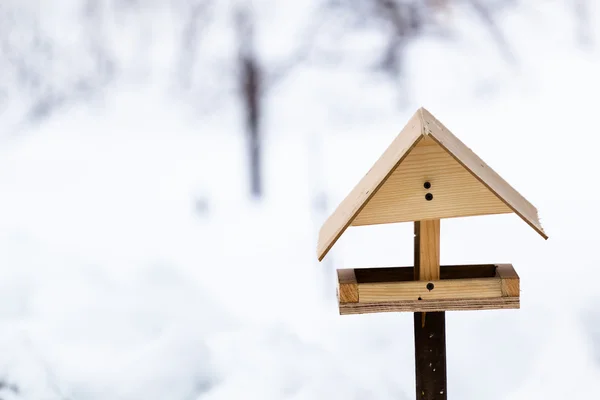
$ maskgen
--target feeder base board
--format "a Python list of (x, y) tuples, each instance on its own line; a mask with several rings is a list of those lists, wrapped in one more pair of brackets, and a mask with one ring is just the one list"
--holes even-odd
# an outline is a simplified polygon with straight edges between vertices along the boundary
[(423, 312), (496, 309), (518, 309), (520, 305), (519, 277), (511, 264), (490, 264), (482, 265), (440, 266), (440, 280), (426, 281), (413, 281), (414, 267), (406, 267), (345, 269), (338, 270), (338, 288), (337, 292), (340, 314), (354, 314), (388, 312)]

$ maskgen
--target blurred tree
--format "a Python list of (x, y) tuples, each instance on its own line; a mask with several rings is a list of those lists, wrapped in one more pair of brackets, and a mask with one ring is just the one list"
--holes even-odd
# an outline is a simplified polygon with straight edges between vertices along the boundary
[[(391, 78), (401, 83), (404, 76), (405, 52), (408, 44), (418, 37), (427, 35), (445, 39), (452, 36), (452, 29), (450, 16), (452, 11), (459, 8), (472, 10), (489, 32), (492, 39), (503, 56), (509, 63), (514, 61), (510, 47), (497, 23), (497, 15), (508, 6), (516, 4), (517, 0), (335, 0), (328, 0), (328, 7), (335, 12), (343, 11), (350, 16), (349, 23), (346, 28), (351, 31), (375, 29), (383, 34), (384, 41), (380, 55), (372, 64), (376, 72), (382, 71)], [(404, 87), (400, 86), (401, 92)]]
[(509, 62), (515, 62), (515, 60), (510, 47), (496, 21), (496, 13), (502, 10), (503, 7), (510, 5), (514, 5), (515, 1), (514, 0), (492, 1), (472, 0), (468, 0), (467, 4), (473, 9), (489, 32), (497, 47), (504, 57)]
[[(269, 29), (269, 23), (259, 17), (279, 3), (273, 1), (237, 0), (225, 3), (212, 0), (66, 0), (52, 12), (46, 3), (6, 0), (0, 3), (0, 114), (16, 114), (22, 123), (40, 121), (62, 106), (92, 98), (110, 84), (121, 78), (150, 79), (153, 68), (153, 48), (162, 46), (173, 36), (176, 57), (166, 60), (172, 67), (166, 79), (178, 88), (177, 95), (186, 94), (195, 105), (203, 102), (213, 107), (225, 98), (237, 101), (242, 111), (247, 148), (250, 191), (254, 197), (260, 198), (264, 191), (262, 175), (262, 122), (265, 112), (265, 99), (271, 89), (311, 55), (312, 61), (334, 58), (344, 51), (335, 40), (331, 49), (324, 50), (315, 46), (323, 28), (342, 25), (342, 36), (349, 33), (359, 35), (368, 30), (379, 32), (379, 53), (368, 62), (371, 69), (398, 82), (400, 93), (405, 93), (403, 86), (406, 51), (410, 42), (424, 35), (452, 38), (451, 14), (456, 10), (469, 10), (487, 30), (491, 39), (508, 62), (515, 62), (510, 46), (498, 22), (502, 12), (508, 7), (517, 4), (519, 0), (314, 0), (314, 13), (303, 22), (305, 28), (289, 42), (289, 52), (278, 59), (268, 58), (257, 37)], [(575, 0), (569, 3), (578, 22), (576, 26), (579, 41), (588, 45), (591, 41), (590, 0)], [(219, 46), (220, 56), (201, 53), (202, 46), (218, 38)], [(206, 32), (227, 20), (211, 32)], [(63, 23), (66, 29), (57, 29)], [(281, 33), (270, 31), (270, 35)]]
[[(6, 380), (4, 378), (0, 379), (0, 395), (4, 395), (8, 394), (9, 396), (13, 396), (17, 395), (21, 392), (20, 391), (17, 385), (10, 383)], [(0, 399), (2, 398), (1, 396)]]
[(576, 28), (577, 30), (576, 35), (580, 45), (585, 46), (591, 46), (593, 43), (593, 36), (591, 16), (590, 9), (590, 0), (575, 0), (571, 2), (575, 16), (576, 20)]
[(205, 29), (210, 25), (214, 10), (214, 0), (180, 0), (175, 4), (178, 11), (177, 15), (180, 15), (183, 23), (183, 27), (181, 35), (181, 49), (179, 63), (178, 67), (181, 87), (185, 90), (193, 86), (193, 72), (198, 65), (197, 61), (198, 57), (198, 48)]
[(261, 98), (264, 83), (263, 70), (256, 51), (254, 25), (254, 19), (250, 8), (245, 5), (239, 5), (235, 12), (235, 26), (237, 35), (236, 40), (238, 48), (237, 71), (239, 83), (238, 88), (245, 119), (245, 127), (248, 143), (249, 167), (250, 174), (251, 192), (253, 196), (260, 197), (263, 191), (262, 186), (261, 164), (260, 119), (262, 115)]
[(247, 141), (251, 195), (255, 198), (259, 198), (264, 194), (262, 171), (262, 137), (261, 122), (264, 112), (264, 98), (270, 90), (308, 57), (323, 20), (315, 15), (311, 22), (307, 22), (305, 31), (296, 44), (291, 45), (292, 51), (286, 58), (268, 64), (260, 57), (256, 42), (256, 11), (252, 6), (252, 1), (239, 1), (234, 11), (234, 29), (236, 33), (236, 44), (237, 48), (236, 69), (238, 97), (244, 114), (244, 124)]
[[(179, 87), (187, 95), (189, 100), (206, 113), (216, 112), (223, 103), (232, 99), (237, 102), (242, 113), (244, 135), (246, 142), (250, 193), (253, 198), (260, 199), (264, 193), (263, 174), (263, 131), (261, 122), (264, 118), (266, 97), (273, 87), (287, 77), (296, 66), (300, 65), (310, 52), (318, 27), (318, 18), (307, 22), (307, 28), (298, 43), (290, 43), (290, 53), (276, 60), (264, 58), (264, 53), (257, 42), (257, 35), (269, 29), (260, 17), (270, 6), (269, 2), (262, 3), (249, 0), (237, 0), (225, 5), (219, 4), (213, 0), (172, 0), (176, 3), (177, 14), (184, 21), (180, 41), (180, 53), (177, 63)], [(222, 45), (216, 53), (214, 48), (208, 50), (218, 40)], [(228, 20), (228, 24), (220, 25), (224, 19)], [(215, 25), (219, 25), (219, 29), (211, 30)]]
[[(2, 109), (6, 112), (11, 106), (21, 118), (21, 122), (36, 122), (50, 115), (54, 110), (67, 102), (78, 101), (86, 98), (93, 92), (106, 85), (113, 75), (113, 66), (109, 47), (102, 36), (104, 11), (95, 0), (79, 1), (74, 4), (86, 21), (82, 24), (70, 24), (72, 40), (66, 41), (48, 20), (45, 14), (46, 9), (34, 2), (5, 1), (0, 6), (0, 68), (3, 78), (0, 82), (0, 96), (7, 102)], [(87, 31), (83, 35), (81, 30)]]

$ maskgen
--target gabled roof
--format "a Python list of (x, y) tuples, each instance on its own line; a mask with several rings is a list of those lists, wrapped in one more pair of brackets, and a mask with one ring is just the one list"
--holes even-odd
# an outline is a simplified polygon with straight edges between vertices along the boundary
[[(362, 225), (406, 221), (411, 217), (419, 219), (446, 218), (456, 216), (494, 214), (509, 212), (516, 213), (545, 239), (548, 238), (543, 229), (539, 220), (537, 209), (522, 196), (455, 136), (429, 112), (425, 108), (420, 108), (373, 166), (325, 222), (320, 230), (317, 251), (318, 260), (322, 260), (338, 239), (350, 225)], [(449, 183), (455, 186), (454, 193), (447, 195), (463, 202), (460, 208), (430, 209), (429, 213), (421, 211), (428, 208), (403, 202), (403, 187), (389, 190), (384, 194), (385, 190), (365, 209), (370, 202), (401, 164), (417, 146), (424, 151), (434, 147), (443, 153), (448, 160), (444, 161), (460, 165), (461, 179), (469, 179), (473, 181), (466, 186), (472, 187), (475, 193), (461, 193), (462, 187), (457, 191), (455, 182)], [(424, 167), (415, 157), (411, 178), (417, 176), (414, 171)], [(408, 176), (404, 173), (389, 181), (403, 180)], [(480, 199), (479, 204), (469, 203), (471, 197)], [(448, 169), (445, 165), (438, 168), (442, 173)], [(422, 172), (420, 177), (428, 178), (428, 172)], [(375, 211), (368, 209), (372, 209), (378, 204)]]

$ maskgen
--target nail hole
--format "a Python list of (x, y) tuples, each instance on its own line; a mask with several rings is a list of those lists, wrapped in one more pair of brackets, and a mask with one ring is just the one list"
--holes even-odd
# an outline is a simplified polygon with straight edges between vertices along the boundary
[(422, 298), (420, 297), (418, 297), (418, 300), (422, 300)]
[(424, 183), (424, 188), (427, 189), (429, 189), (431, 187), (431, 183), (427, 181)]
[(426, 286), (426, 288), (430, 291), (434, 289), (434, 284), (430, 282), (430, 284), (429, 282)]
[(431, 193), (427, 193), (425, 196), (425, 198), (427, 201), (431, 201), (433, 199), (433, 195)]

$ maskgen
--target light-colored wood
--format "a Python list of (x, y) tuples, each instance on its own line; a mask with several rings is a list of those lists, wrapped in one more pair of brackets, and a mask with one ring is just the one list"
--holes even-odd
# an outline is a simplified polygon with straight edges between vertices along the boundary
[(412, 300), (408, 301), (387, 302), (373, 303), (351, 303), (339, 304), (339, 313), (342, 315), (371, 313), (392, 312), (426, 312), (449, 311), (485, 310), (506, 309), (520, 309), (520, 301), (519, 297), (499, 297), (497, 298), (471, 299), (462, 300), (448, 299), (437, 299), (417, 301)]
[(354, 269), (337, 269), (338, 281), (338, 299), (340, 303), (357, 303), (359, 300), (358, 286), (355, 274)]
[[(516, 213), (543, 237), (548, 238), (541, 225), (537, 211), (533, 206), (457, 138), (425, 109), (420, 108), (384, 153), (321, 227), (317, 248), (317, 257), (321, 261), (343, 233), (356, 219), (382, 187), (400, 164), (419, 143), (425, 137), (433, 140), (446, 151), (475, 178), (501, 200), (508, 208)], [(497, 206), (496, 213), (507, 212), (476, 190), (476, 206), (481, 208), (474, 214), (491, 213)], [(381, 218), (376, 219), (372, 210), (367, 209), (365, 216), (355, 222), (358, 226), (369, 219), (383, 223)], [(410, 220), (433, 219), (430, 214), (418, 214)], [(396, 206), (394, 213), (396, 219), (406, 219), (406, 215), (400, 218), (396, 213), (400, 212)], [(433, 191), (441, 182), (431, 182)], [(460, 198), (459, 193), (445, 191), (453, 196)], [(459, 211), (464, 214), (467, 210), (460, 206)], [(469, 183), (468, 190), (475, 190), (473, 185)], [(440, 198), (434, 196), (433, 203)], [(439, 215), (434, 218), (447, 218)], [(382, 207), (376, 207), (379, 213)], [(420, 209), (413, 207), (415, 212)]]
[[(368, 225), (430, 219), (449, 218), (478, 215), (512, 213), (510, 208), (458, 162), (443, 148), (430, 137), (423, 138), (391, 175), (380, 189), (353, 220), (352, 226)], [(430, 201), (426, 200), (425, 195), (430, 192), (434, 198)], [(425, 181), (432, 185), (429, 189), (424, 188)]]
[[(414, 232), (415, 236), (414, 241), (414, 281), (435, 280), (440, 279), (440, 219), (434, 219), (436, 220), (414, 221)], [(426, 313), (422, 313), (421, 319), (422, 328), (424, 328), (426, 321)], [(418, 300), (422, 299), (419, 295)]]
[(454, 135), (426, 109), (420, 108), (420, 112), (424, 126), (424, 134), (429, 135), (445, 149), (462, 165), (505, 203), (518, 215), (534, 229), (545, 239), (548, 238), (540, 222), (537, 209), (502, 178), (469, 148)]
[[(358, 294), (361, 303), (367, 303), (391, 301), (413, 300), (424, 299), (470, 299), (502, 297), (501, 284), (501, 278), (477, 278), (472, 279), (433, 280), (429, 281), (395, 282), (372, 283), (358, 284)], [(433, 290), (427, 290), (427, 284), (431, 284), (434, 286)]]
[(354, 304), (351, 308), (346, 307), (350, 302), (339, 301), (340, 313), (345, 313), (393, 311), (427, 312), (432, 311), (488, 309), (507, 308), (518, 308), (520, 295), (519, 288), (519, 277), (511, 264), (488, 265), (440, 266), (440, 276), (445, 279), (417, 281), (410, 280), (418, 269), (413, 267), (367, 268), (338, 270), (338, 279), (340, 283), (353, 285), (349, 297)]
[(381, 186), (398, 165), (422, 137), (423, 127), (420, 112), (417, 111), (397, 137), (358, 184), (340, 204), (334, 212), (325, 222), (320, 230), (317, 248), (317, 255), (320, 262), (347, 228), (358, 213)]
[(520, 280), (518, 275), (511, 264), (498, 264), (496, 271), (498, 277), (501, 278), (502, 285), (501, 286), (502, 292), (502, 296), (509, 297), (516, 297), (520, 296)]
[(436, 280), (440, 279), (440, 219), (435, 220), (417, 221), (414, 223), (415, 231), (415, 251), (418, 251), (418, 255), (415, 253), (415, 280)]

